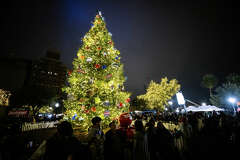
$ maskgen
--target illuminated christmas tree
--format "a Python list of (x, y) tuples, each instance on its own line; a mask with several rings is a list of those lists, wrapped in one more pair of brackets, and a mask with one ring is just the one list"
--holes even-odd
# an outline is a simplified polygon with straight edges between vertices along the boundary
[(123, 66), (120, 62), (120, 53), (114, 46), (111, 33), (108, 32), (104, 19), (100, 11), (96, 16), (92, 26), (88, 33), (82, 38), (82, 45), (77, 54), (77, 58), (74, 59), (73, 64), (73, 70), (68, 72), (68, 81), (69, 85), (63, 89), (68, 95), (68, 99), (63, 102), (66, 109), (64, 119), (72, 122), (76, 126), (86, 129), (91, 126), (91, 119), (96, 116), (102, 117), (102, 123), (106, 125), (113, 120), (117, 118), (122, 113), (128, 111), (130, 99), (130, 94), (124, 91), (124, 87), (123, 84), (126, 79), (123, 74)]

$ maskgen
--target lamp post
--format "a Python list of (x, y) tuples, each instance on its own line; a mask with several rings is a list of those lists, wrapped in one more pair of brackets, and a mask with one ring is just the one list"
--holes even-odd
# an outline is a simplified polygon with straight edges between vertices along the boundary
[(235, 116), (236, 112), (234, 105), (236, 102), (236, 98), (232, 97), (229, 97), (228, 99), (228, 103), (229, 102), (232, 104), (233, 112), (234, 110), (234, 114)]

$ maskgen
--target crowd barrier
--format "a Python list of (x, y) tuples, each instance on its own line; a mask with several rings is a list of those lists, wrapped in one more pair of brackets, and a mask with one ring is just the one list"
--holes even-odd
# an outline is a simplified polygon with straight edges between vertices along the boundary
[(22, 132), (34, 130), (40, 129), (51, 128), (55, 128), (59, 122), (60, 121), (56, 121), (52, 122), (48, 122), (34, 123), (23, 123), (21, 127)]

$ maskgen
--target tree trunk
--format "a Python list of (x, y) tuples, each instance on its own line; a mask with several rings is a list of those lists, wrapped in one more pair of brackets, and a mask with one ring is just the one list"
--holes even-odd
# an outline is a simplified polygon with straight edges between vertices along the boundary
[(212, 94), (212, 88), (209, 88), (210, 96), (211, 98)]

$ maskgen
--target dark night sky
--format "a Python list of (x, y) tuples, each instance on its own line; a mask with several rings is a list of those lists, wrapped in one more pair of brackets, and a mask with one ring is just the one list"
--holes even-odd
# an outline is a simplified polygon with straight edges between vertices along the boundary
[(239, 73), (237, 54), (239, 50), (238, 46), (239, 30), (239, 6), (230, 0), (196, 0), (192, 1), (166, 0), (153, 1), (149, 0), (145, 1), (140, 0), (118, 1), (113, 0), (99, 1), (95, 0), (83, 1), (72, 0), (44, 2), (36, 0), (29, 3), (9, 1), (7, 5), (1, 5), (1, 54), (7, 54), (9, 49), (15, 49), (18, 56), (32, 59), (36, 59), (43, 56), (48, 48), (57, 48), (62, 54), (61, 60), (70, 68), (73, 58), (76, 57), (76, 53), (81, 44), (81, 39), (90, 28), (91, 24), (98, 9), (101, 10), (106, 21), (108, 30), (113, 34), (113, 39), (116, 48), (120, 50), (123, 63), (125, 67), (125, 74), (128, 78), (126, 85), (126, 89), (136, 95), (144, 93), (144, 84), (146, 84), (151, 80), (159, 81), (161, 77), (176, 78), (180, 82), (185, 97), (198, 102), (208, 96), (208, 90), (200, 87), (201, 77), (207, 73), (212, 73), (222, 78), (226, 75), (233, 72)]

